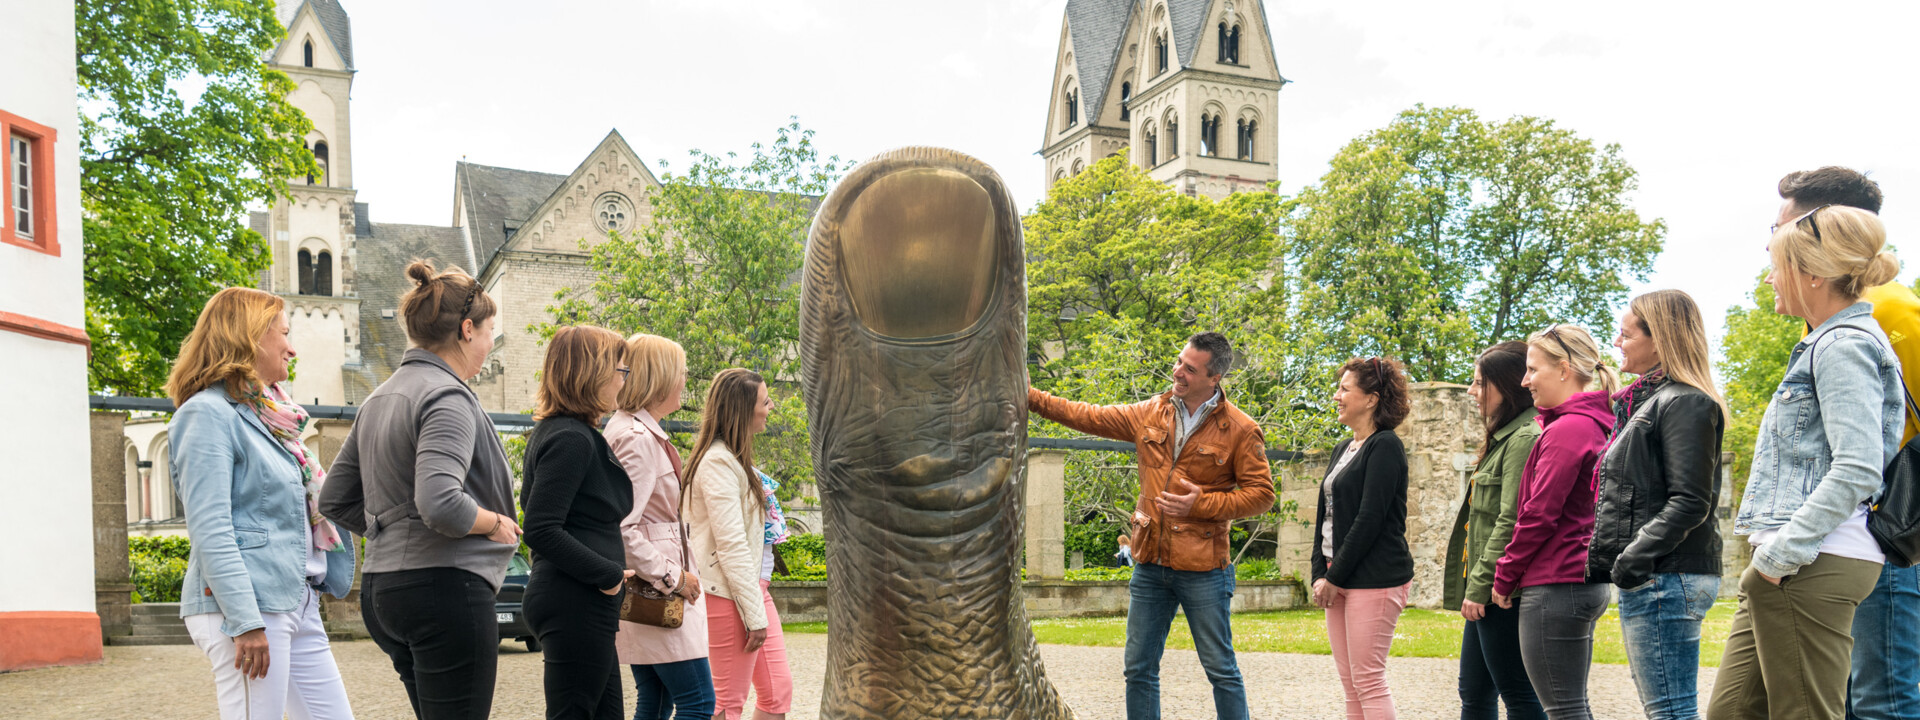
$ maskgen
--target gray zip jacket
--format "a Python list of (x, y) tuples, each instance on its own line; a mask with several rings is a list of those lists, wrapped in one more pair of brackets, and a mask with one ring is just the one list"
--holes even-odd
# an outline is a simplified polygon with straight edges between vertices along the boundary
[(417, 348), (406, 351), (400, 368), (364, 401), (349, 436), (330, 469), (319, 500), (321, 514), (368, 541), (363, 572), (372, 573), (443, 567), (463, 569), (480, 576), (497, 592), (515, 547), (468, 534), (481, 508), (513, 517), (511, 478), (504, 451), (491, 421), (472, 391), (438, 355)]

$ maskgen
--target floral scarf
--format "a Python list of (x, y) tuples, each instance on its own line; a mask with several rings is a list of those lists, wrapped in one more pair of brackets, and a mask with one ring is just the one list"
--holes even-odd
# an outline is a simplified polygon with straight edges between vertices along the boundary
[(318, 511), (316, 501), (327, 473), (299, 439), (311, 419), (303, 407), (293, 402), (282, 385), (276, 384), (268, 387), (265, 393), (248, 392), (244, 400), (277, 441), (294, 456), (301, 472), (306, 493), (306, 506), (310, 525), (313, 547), (321, 551), (342, 552), (345, 547), (337, 531)]
[(775, 494), (780, 485), (774, 478), (756, 468), (762, 484), (767, 508), (767, 518), (764, 523), (765, 541), (768, 545), (784, 543), (789, 539), (790, 535), (782, 508)]

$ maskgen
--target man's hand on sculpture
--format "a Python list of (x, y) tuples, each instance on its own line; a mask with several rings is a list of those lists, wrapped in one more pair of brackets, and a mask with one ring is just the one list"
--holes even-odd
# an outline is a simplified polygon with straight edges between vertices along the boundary
[(1176, 488), (1184, 492), (1177, 494), (1170, 489), (1162, 492), (1154, 501), (1163, 514), (1179, 517), (1184, 517), (1188, 515), (1201, 493), (1199, 488), (1186, 479), (1176, 479)]

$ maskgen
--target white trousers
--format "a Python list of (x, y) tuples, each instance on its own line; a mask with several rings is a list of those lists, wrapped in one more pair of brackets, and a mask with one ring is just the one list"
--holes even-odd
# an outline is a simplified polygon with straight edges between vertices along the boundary
[(352, 720), (353, 714), (319, 614), (319, 597), (310, 587), (305, 593), (300, 608), (288, 613), (264, 613), (263, 617), (269, 649), (268, 675), (260, 679), (247, 679), (235, 665), (236, 653), (234, 641), (220, 630), (224, 616), (217, 612), (184, 617), (190, 636), (211, 662), (221, 720), (280, 720), (284, 715), (294, 720)]

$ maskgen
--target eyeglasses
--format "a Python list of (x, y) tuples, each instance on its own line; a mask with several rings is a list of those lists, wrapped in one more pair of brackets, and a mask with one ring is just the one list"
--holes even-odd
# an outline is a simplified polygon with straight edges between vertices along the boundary
[(1804, 220), (1808, 222), (1809, 228), (1816, 242), (1822, 241), (1817, 223), (1816, 213), (1821, 210), (1832, 206), (1832, 204), (1826, 204), (1809, 211), (1784, 224), (1777, 223), (1770, 226), (1770, 233), (1777, 233), (1780, 228), (1786, 225), (1795, 225)]
[(615, 368), (615, 371), (619, 373), (623, 376), (623, 379), (627, 378), (630, 374), (631, 370), (630, 368)]

